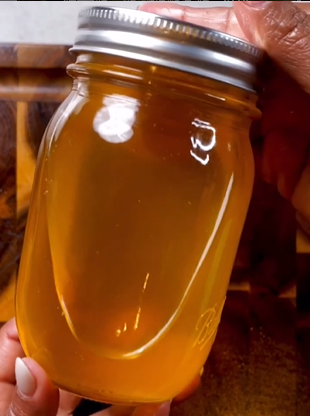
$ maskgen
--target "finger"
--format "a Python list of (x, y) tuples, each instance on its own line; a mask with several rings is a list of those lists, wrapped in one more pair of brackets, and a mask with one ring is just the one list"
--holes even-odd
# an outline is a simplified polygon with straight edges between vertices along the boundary
[(63, 416), (71, 415), (76, 408), (77, 408), (80, 403), (82, 399), (79, 397), (72, 394), (68, 392), (62, 391), (60, 391), (59, 410), (59, 416), (65, 415)]
[[(186, 389), (173, 400), (174, 404), (178, 404), (186, 400), (193, 395), (200, 385), (201, 379), (204, 369), (202, 368), (199, 375), (192, 381)], [(92, 416), (131, 416), (133, 411), (131, 407), (117, 406), (113, 406), (108, 409), (97, 413)], [(170, 407), (170, 403), (164, 403), (163, 408), (158, 408), (158, 406), (147, 406), (149, 405), (139, 407), (139, 412), (144, 412), (140, 415), (148, 415), (146, 412), (151, 412), (151, 414), (160, 415), (167, 413), (152, 413), (152, 411), (166, 412), (167, 408), (169, 409), (167, 414), (169, 414)], [(137, 408), (136, 413), (133, 413), (134, 416), (137, 416), (138, 409)], [(138, 412), (138, 416), (141, 414)]]
[[(133, 409), (132, 407), (118, 406), (113, 406), (103, 411), (97, 413), (92, 416), (132, 416), (130, 415), (137, 416), (137, 411), (142, 412), (141, 416), (144, 415), (146, 416), (150, 414), (146, 412), (151, 412), (151, 414), (158, 416), (169, 414), (170, 407), (170, 403), (164, 403), (162, 408), (158, 405), (153, 406), (145, 405), (141, 406), (135, 410), (136, 413), (133, 413)], [(200, 385), (201, 377), (203, 373), (203, 368), (202, 368), (199, 375), (192, 381), (186, 389), (173, 400), (174, 404), (178, 404), (186, 400), (193, 395)], [(165, 412), (163, 413), (153, 413), (156, 412)], [(168, 407), (168, 413), (165, 413)], [(138, 416), (140, 415), (138, 412)]]
[(93, 416), (131, 416), (135, 408), (132, 406), (126, 406), (114, 405), (116, 406), (112, 406), (107, 409), (103, 410), (92, 415)]
[[(310, 139), (309, 131), (310, 125), (309, 119), (310, 95), (305, 93), (290, 77), (278, 70), (272, 78), (270, 83), (266, 85), (264, 92), (261, 98), (263, 110), (261, 129), (264, 139), (261, 170), (263, 178), (268, 182), (277, 185), (279, 191), (282, 196), (290, 200), (292, 196), (294, 189), (306, 164), (309, 153)], [(283, 99), (283, 85), (285, 85), (285, 92), (287, 99)]]
[(170, 412), (170, 408), (171, 406), (169, 402), (167, 402), (160, 405), (143, 405), (136, 408), (132, 414), (132, 416), (168, 416)]
[(242, 30), (247, 38), (258, 46), (266, 50), (270, 57), (280, 66), (308, 92), (310, 92), (310, 17), (307, 12), (291, 2), (287, 1), (252, 1), (242, 2), (234, 1), (233, 5), (236, 16)]
[(139, 7), (139, 10), (157, 14), (163, 16), (180, 20), (202, 26), (225, 32), (229, 34), (240, 38), (244, 38), (244, 34), (240, 28), (239, 24), (231, 7), (205, 8), (207, 9), (199, 8), (195, 8), (169, 3), (166, 4), (162, 3), (146, 3)]
[(0, 353), (0, 393), (1, 391), (0, 400), (0, 413), (2, 416), (5, 412), (11, 400), (14, 391), (15, 385), (15, 377), (14, 368), (17, 357), (22, 357), (23, 353), (22, 348), (19, 342), (15, 321), (16, 320), (11, 320), (2, 327), (0, 333), (0, 346), (1, 344)]
[(262, 170), (263, 177), (268, 183), (276, 184), (279, 192), (283, 197), (289, 200), (291, 199), (295, 188), (298, 182), (303, 169), (306, 162), (305, 158), (306, 158), (309, 146), (309, 135), (305, 134), (299, 133), (297, 128), (295, 131), (291, 131), (284, 129), (279, 129), (270, 133), (266, 138), (263, 147)]
[(142, 405), (135, 408), (126, 406), (112, 406), (109, 408), (99, 412), (91, 416), (168, 416), (170, 412), (170, 402), (167, 402), (159, 405)]
[(15, 375), (14, 370), (15, 362), (17, 357), (23, 357), (24, 355), (18, 336), (15, 320), (13, 319), (7, 323), (1, 328), (0, 333), (0, 383), (6, 383), (14, 385), (15, 383)]
[(45, 373), (36, 362), (29, 358), (25, 358), (23, 359), (17, 358), (15, 368), (16, 388), (7, 412), (7, 416), (56, 416), (59, 403), (59, 392), (52, 384), (47, 377)]

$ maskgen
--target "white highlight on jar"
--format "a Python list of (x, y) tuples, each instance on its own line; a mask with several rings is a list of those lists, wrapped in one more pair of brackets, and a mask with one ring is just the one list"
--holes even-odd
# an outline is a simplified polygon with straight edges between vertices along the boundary
[(192, 123), (193, 126), (199, 130), (191, 136), (192, 150), (189, 151), (192, 157), (203, 165), (207, 165), (209, 161), (210, 157), (208, 152), (214, 148), (216, 144), (216, 132), (215, 128), (211, 126), (209, 122), (203, 121), (196, 118)]
[(104, 98), (103, 103), (104, 107), (97, 112), (93, 122), (93, 128), (101, 138), (110, 143), (118, 144), (126, 142), (132, 138), (133, 134), (133, 127), (136, 120), (136, 116), (139, 106), (139, 101), (133, 98), (119, 95), (114, 95), (112, 96), (108, 96)]

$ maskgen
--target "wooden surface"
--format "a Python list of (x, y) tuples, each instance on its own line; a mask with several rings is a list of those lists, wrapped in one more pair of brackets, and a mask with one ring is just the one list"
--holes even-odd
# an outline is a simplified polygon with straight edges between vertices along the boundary
[(173, 411), (174, 416), (284, 416), (304, 416), (309, 415), (309, 394), (310, 382), (305, 362), (309, 360), (309, 352), (304, 350), (307, 346), (304, 341), (309, 339), (309, 330), (298, 329), (296, 309), (294, 303), (294, 299), (283, 299), (271, 295), (261, 296), (254, 295), (244, 292), (230, 292), (214, 347), (206, 364), (201, 387), (192, 399)]
[(14, 315), (14, 299), (16, 276), (25, 226), (38, 148), (45, 129), (52, 115), (60, 103), (70, 91), (71, 85), (71, 79), (66, 75), (65, 68), (72, 61), (72, 57), (68, 53), (68, 46), (12, 45), (0, 45), (0, 195), (0, 321), (6, 321)]
[[(173, 415), (244, 416), (310, 416), (310, 242), (306, 234), (299, 233), (296, 241), (296, 226), (295, 214), (290, 205), (281, 198), (273, 188), (263, 183), (257, 175), (252, 201), (232, 275), (227, 301), (216, 342), (206, 366), (201, 387), (193, 399), (173, 409)], [(71, 80), (65, 73), (65, 67), (72, 59), (65, 46), (13, 45), (0, 45), (0, 275), (0, 321), (5, 321), (14, 315), (14, 295), (16, 274), (21, 250), (38, 147), (47, 123), (57, 107), (70, 90)], [(254, 148), (260, 139), (253, 137)], [(79, 414), (86, 415), (86, 410)]]

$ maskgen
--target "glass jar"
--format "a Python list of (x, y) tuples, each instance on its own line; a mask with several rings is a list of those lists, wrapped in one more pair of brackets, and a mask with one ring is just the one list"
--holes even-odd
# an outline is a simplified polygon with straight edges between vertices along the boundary
[(229, 279), (251, 195), (254, 174), (252, 152), (248, 135), (251, 119), (259, 117), (255, 96), (256, 68), (262, 53), (241, 40), (204, 28), (138, 11), (95, 7), (80, 12), (78, 37), (72, 50), (77, 56), (76, 62), (67, 68), (73, 79), (73, 90), (51, 120), (41, 143), (19, 274), (17, 293), (17, 320), (21, 341), (25, 352), (43, 367), (57, 386), (90, 399), (120, 404), (157, 403), (173, 398), (193, 380), (206, 360), (217, 332)]

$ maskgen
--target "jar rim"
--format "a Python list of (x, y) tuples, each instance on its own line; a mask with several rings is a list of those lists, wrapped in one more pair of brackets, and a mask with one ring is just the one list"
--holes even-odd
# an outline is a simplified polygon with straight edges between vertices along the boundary
[(222, 32), (177, 20), (142, 11), (122, 8), (100, 7), (91, 7), (81, 10), (78, 19), (78, 32), (73, 47), (69, 50), (73, 53), (90, 52), (108, 54), (147, 62), (151, 64), (177, 69), (181, 71), (209, 78), (235, 86), (251, 92), (255, 92), (257, 81), (257, 70), (264, 57), (264, 52), (248, 42)]

